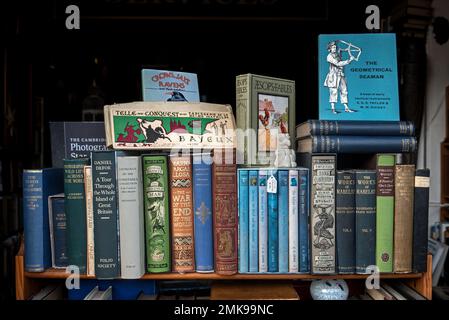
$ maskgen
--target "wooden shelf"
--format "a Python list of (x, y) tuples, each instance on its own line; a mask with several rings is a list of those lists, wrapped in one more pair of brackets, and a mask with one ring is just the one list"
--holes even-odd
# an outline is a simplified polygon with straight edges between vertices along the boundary
[[(321, 275), (299, 274), (238, 274), (226, 276), (213, 273), (187, 273), (183, 274), (175, 273), (162, 273), (160, 274), (146, 274), (140, 279), (147, 280), (303, 280), (326, 279), (365, 279), (370, 275), (354, 274), (350, 274), (344, 275), (340, 274), (332, 275)], [(62, 270), (54, 269), (50, 269), (42, 273), (29, 272), (25, 272), (25, 277), (36, 279), (63, 279), (67, 278), (67, 274)], [(394, 274), (389, 273), (387, 274), (380, 274), (381, 279), (418, 279), (422, 277), (422, 273)], [(81, 275), (80, 279), (95, 279), (94, 276)]]

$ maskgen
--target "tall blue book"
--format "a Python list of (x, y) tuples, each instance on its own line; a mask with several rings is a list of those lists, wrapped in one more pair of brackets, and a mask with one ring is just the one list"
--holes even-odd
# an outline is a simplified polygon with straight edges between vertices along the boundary
[(289, 170), (279, 170), (278, 173), (279, 188), (278, 189), (278, 215), (279, 223), (278, 227), (279, 241), (279, 273), (287, 273), (289, 270)]
[(197, 272), (213, 272), (214, 268), (213, 243), (213, 230), (212, 226), (213, 222), (212, 201), (212, 173), (211, 164), (205, 162), (203, 158), (204, 154), (194, 154), (193, 157), (192, 171), (193, 181), (193, 189), (194, 223), (195, 255), (195, 268)]
[(259, 208), (258, 181), (258, 170), (250, 170), (249, 173), (249, 224), (249, 272), (258, 272), (259, 270), (259, 226), (258, 228), (259, 220)]
[(23, 210), (24, 228), (25, 250), (24, 256), (25, 262), (25, 271), (30, 272), (42, 272), (52, 265), (49, 225), (48, 202), (48, 197), (55, 194), (62, 193), (64, 189), (63, 170), (58, 168), (47, 168), (49, 169), (29, 170), (24, 170), (23, 175)]
[(239, 227), (239, 272), (244, 273), (249, 271), (249, 205), (248, 197), (249, 187), (249, 181), (248, 179), (249, 171), (245, 170), (239, 170), (238, 181), (238, 205)]
[(65, 203), (64, 194), (58, 194), (56, 195), (50, 195), (48, 198), (49, 226), (50, 232), (51, 252), (52, 258), (52, 268), (66, 268), (69, 264), (69, 258), (67, 244), (67, 227), (66, 218)]
[(320, 35), (318, 47), (319, 75), (319, 120), (376, 120), (399, 121), (398, 71), (397, 66), (396, 41), (395, 34), (368, 33), (370, 34), (340, 34)]
[(299, 168), (299, 195), (298, 200), (299, 204), (298, 208), (299, 222), (299, 228), (298, 232), (299, 240), (299, 272), (304, 273), (310, 272), (310, 262), (309, 239), (309, 170), (305, 168)]
[(267, 196), (267, 170), (259, 170), (258, 183), (259, 187), (258, 192), (258, 199), (259, 215), (258, 219), (259, 237), (259, 252), (258, 256), (259, 264), (259, 272), (268, 272), (268, 219)]
[(278, 199), (278, 176), (277, 171), (273, 170), (269, 170), (267, 178), (267, 196), (268, 218), (268, 272), (279, 272), (279, 234)]

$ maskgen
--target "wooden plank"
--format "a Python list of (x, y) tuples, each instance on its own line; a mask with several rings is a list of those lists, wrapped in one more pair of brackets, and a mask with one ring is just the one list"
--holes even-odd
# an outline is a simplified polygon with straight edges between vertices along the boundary
[(427, 272), (423, 273), (422, 277), (405, 282), (410, 286), (410, 287), (414, 289), (423, 296), (430, 301), (432, 298), (432, 256), (429, 254), (427, 257)]

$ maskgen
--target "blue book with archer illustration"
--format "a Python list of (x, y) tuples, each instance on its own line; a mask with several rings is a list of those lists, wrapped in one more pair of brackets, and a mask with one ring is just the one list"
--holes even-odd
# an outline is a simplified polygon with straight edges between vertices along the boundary
[(258, 180), (259, 170), (250, 170), (249, 173), (249, 239), (249, 272), (259, 272), (259, 207)]
[(278, 179), (279, 183), (278, 192), (278, 216), (279, 222), (278, 226), (279, 234), (279, 273), (288, 273), (289, 269), (289, 170), (280, 170), (278, 173)]
[[(249, 170), (238, 170), (238, 205), (239, 227), (239, 272), (241, 273), (248, 272), (249, 268), (249, 224), (248, 226), (249, 212), (248, 191), (249, 187), (248, 180)], [(194, 188), (196, 187), (194, 184)]]
[(396, 45), (396, 38), (394, 34), (369, 33), (371, 34), (343, 34), (319, 35), (319, 120), (372, 120), (399, 121), (400, 116), (399, 111), (398, 79)]
[(278, 181), (278, 174), (276, 170), (272, 170), (268, 172), (267, 181), (267, 197), (268, 219), (268, 272), (279, 272), (279, 234), (278, 225), (279, 221), (278, 210), (278, 190), (279, 186)]
[(142, 85), (143, 101), (174, 101), (181, 102), (179, 101), (192, 102), (200, 102), (197, 75), (193, 73), (189, 73), (176, 71), (172, 71), (151, 69), (142, 69)]

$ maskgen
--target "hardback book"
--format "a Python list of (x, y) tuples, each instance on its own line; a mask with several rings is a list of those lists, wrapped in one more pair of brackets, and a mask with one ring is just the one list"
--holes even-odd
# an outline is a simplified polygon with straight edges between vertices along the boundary
[(417, 141), (415, 137), (397, 136), (332, 136), (311, 136), (297, 141), (297, 151), (303, 153), (307, 152), (316, 153), (411, 153), (417, 151)]
[(48, 285), (43, 288), (38, 292), (35, 295), (31, 296), (29, 300), (63, 300), (64, 293), (64, 288), (62, 285), (54, 284), (50, 284), (52, 285)]
[(279, 136), (281, 134), (290, 134), (291, 145), (294, 146), (295, 110), (295, 81), (252, 74), (244, 74), (236, 77), (236, 108), (237, 128), (243, 131), (238, 135), (244, 137), (241, 146), (239, 140), (239, 150), (243, 150), (243, 163), (246, 165), (267, 165), (274, 162), (274, 156), (277, 149)]
[(213, 192), (214, 231), (215, 273), (226, 275), (238, 273), (238, 239), (237, 178), (236, 156), (235, 151), (214, 149), (214, 160), (212, 168)]
[(177, 71), (160, 70), (152, 69), (142, 69), (142, 85), (143, 101), (170, 101), (200, 102), (197, 74)]
[(106, 138), (107, 146), (116, 150), (125, 149), (135, 150), (140, 149), (149, 150), (170, 149), (174, 148), (181, 149), (185, 148), (208, 149), (220, 148), (225, 149), (236, 149), (235, 128), (235, 122), (231, 106), (216, 104), (180, 102), (134, 102), (104, 106)]
[(302, 123), (296, 127), (296, 139), (300, 139), (312, 136), (324, 136), (331, 135), (342, 136), (346, 135), (355, 136), (412, 136), (415, 134), (415, 127), (412, 121), (372, 121), (368, 120), (364, 121), (338, 120), (309, 120)]
[(279, 272), (279, 225), (278, 202), (278, 190), (279, 186), (278, 179), (278, 172), (275, 170), (269, 170), (267, 176), (267, 198), (268, 220), (268, 272)]
[(318, 79), (319, 93), (319, 120), (364, 120), (399, 121), (398, 71), (397, 66), (396, 41), (395, 34), (368, 33), (366, 34), (332, 34), (319, 36), (318, 46), (319, 75)]
[(143, 193), (142, 164), (140, 156), (117, 156), (117, 184), (118, 202), (120, 241), (121, 278), (126, 279), (140, 279), (145, 272), (145, 241), (143, 203)]
[(64, 194), (59, 194), (55, 195), (50, 195), (48, 198), (48, 204), (49, 224), (51, 248), (52, 264), (52, 268), (66, 268), (69, 264), (69, 258), (67, 252), (67, 232), (66, 215), (64, 205)]
[(143, 166), (144, 198), (145, 228), (146, 265), (147, 272), (154, 273), (167, 272), (171, 271), (170, 240), (170, 222), (169, 217), (170, 213), (169, 202), (168, 165), (167, 155), (142, 155), (142, 162)]
[(259, 188), (258, 189), (258, 202), (259, 214), (258, 225), (259, 237), (258, 252), (259, 268), (259, 272), (268, 272), (268, 218), (267, 185), (267, 170), (259, 170), (258, 183)]
[(288, 177), (289, 181), (288, 198), (289, 213), (288, 236), (289, 241), (288, 245), (289, 255), (288, 268), (289, 266), (289, 272), (294, 273), (299, 272), (299, 235), (298, 231), (299, 221), (298, 209), (299, 199), (299, 181), (298, 170), (293, 169), (288, 171), (289, 175)]
[(107, 150), (106, 149), (105, 127), (104, 122), (89, 122), (49, 122), (50, 130), (52, 161), (52, 166), (54, 167), (63, 168), (63, 159), (69, 159), (90, 158), (90, 152)]
[(238, 241), (239, 245), (239, 273), (245, 273), (249, 271), (249, 198), (249, 171), (238, 169), (238, 207), (239, 225), (238, 223), (239, 231), (239, 237)]
[(170, 188), (170, 211), (172, 250), (172, 271), (182, 273), (195, 271), (194, 233), (194, 223), (192, 183), (192, 163), (190, 154), (186, 155), (174, 155), (169, 156)]
[(278, 237), (279, 241), (278, 243), (278, 247), (279, 273), (288, 273), (289, 269), (289, 170), (279, 170), (278, 173)]
[(63, 170), (59, 168), (44, 168), (46, 169), (30, 170), (27, 169), (23, 171), (23, 216), (25, 251), (24, 255), (25, 271), (30, 272), (43, 272), (52, 265), (51, 256), (51, 250), (49, 224), (48, 205), (48, 196), (51, 195), (62, 193), (64, 189), (64, 185)]
[(192, 167), (193, 189), (194, 226), (195, 264), (195, 271), (203, 273), (214, 271), (213, 236), (213, 222), (212, 199), (212, 161), (210, 153), (194, 153)]
[(335, 206), (336, 230), (336, 248), (337, 272), (343, 274), (351, 274), (355, 272), (355, 252), (356, 248), (355, 239), (355, 205), (356, 179), (354, 171), (337, 171), (336, 178), (336, 202)]
[(413, 224), (413, 243), (412, 266), (412, 271), (416, 273), (427, 271), (428, 237), (428, 225), (429, 203), (430, 171), (429, 169), (417, 169), (415, 175), (414, 203)]
[(298, 197), (298, 207), (299, 231), (298, 229), (299, 241), (298, 245), (299, 247), (299, 272), (304, 273), (310, 273), (310, 240), (309, 242), (310, 234), (310, 187), (311, 181), (309, 175), (309, 169), (305, 168), (298, 168), (299, 175), (298, 186), (299, 193)]
[(415, 165), (395, 165), (395, 197), (394, 220), (394, 245), (393, 268), (393, 272), (398, 273), (406, 273), (412, 271), (413, 231), (414, 191), (415, 169)]
[(93, 196), (92, 173), (92, 166), (87, 164), (84, 168), (84, 182), (85, 196), (86, 216), (87, 232), (86, 236), (87, 240), (87, 268), (86, 275), (95, 275), (95, 268), (94, 229), (94, 223), (93, 200)]
[(85, 300), (112, 300), (112, 286), (110, 286), (105, 290), (101, 290), (100, 291), (99, 286), (95, 286), (88, 294), (84, 299)]
[(395, 191), (395, 175), (394, 168), (396, 160), (396, 156), (393, 154), (379, 154), (377, 157), (377, 172), (376, 179), (377, 183), (376, 198), (376, 264), (381, 272), (389, 273), (393, 272), (393, 244), (394, 238), (393, 234), (394, 226), (394, 209), (395, 205), (394, 201)]
[(92, 165), (93, 201), (94, 222), (95, 260), (95, 275), (97, 279), (112, 279), (119, 278), (121, 273), (120, 262), (119, 216), (117, 200), (117, 167), (116, 163), (117, 153), (114, 151), (104, 151), (102, 152), (93, 152), (91, 161)]
[(90, 158), (83, 158), (79, 159), (64, 159), (64, 182), (65, 204), (67, 223), (67, 246), (70, 265), (74, 265), (78, 266), (81, 273), (85, 274), (87, 270), (87, 228), (85, 195), (84, 182), (84, 167), (90, 163)]
[(356, 170), (355, 175), (356, 182), (355, 189), (355, 268), (356, 273), (363, 274), (367, 273), (367, 266), (375, 265), (376, 255), (375, 249), (376, 247), (376, 170)]
[(249, 272), (259, 272), (259, 192), (258, 177), (259, 173), (258, 170), (250, 170), (249, 173), (249, 220), (248, 218), (249, 224)]

